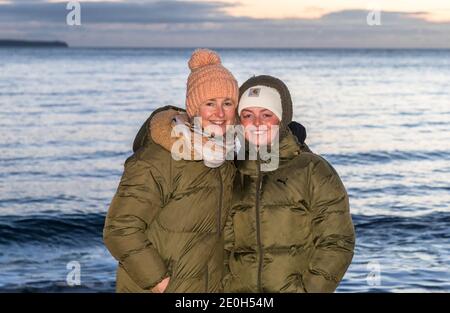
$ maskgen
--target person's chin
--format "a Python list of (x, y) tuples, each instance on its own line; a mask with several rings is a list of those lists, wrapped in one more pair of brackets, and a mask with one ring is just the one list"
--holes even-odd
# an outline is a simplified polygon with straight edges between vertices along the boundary
[(224, 135), (226, 131), (226, 125), (218, 125), (210, 124), (209, 126), (204, 129), (209, 133), (212, 134), (215, 136), (224, 136)]
[(220, 135), (225, 136), (226, 136), (227, 133), (232, 134), (234, 134), (235, 128), (234, 129), (234, 124), (227, 124), (222, 127), (222, 134)]
[(259, 138), (255, 138), (251, 137), (253, 138), (246, 138), (249, 143), (255, 146), (262, 146), (270, 144), (267, 140), (260, 140)]
[(221, 126), (221, 128), (219, 129), (217, 129), (216, 136), (224, 136), (226, 133), (226, 126)]

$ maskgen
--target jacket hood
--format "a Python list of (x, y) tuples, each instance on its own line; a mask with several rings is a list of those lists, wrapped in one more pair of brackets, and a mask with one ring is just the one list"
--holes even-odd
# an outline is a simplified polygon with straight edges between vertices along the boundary
[(171, 151), (173, 144), (177, 141), (179, 137), (173, 137), (172, 132), (173, 126), (177, 124), (183, 124), (189, 127), (189, 118), (186, 112), (169, 108), (169, 109), (160, 111), (156, 113), (150, 121), (149, 127), (150, 129), (150, 136), (152, 141), (158, 144), (168, 151)]
[[(142, 125), (139, 130), (135, 137), (133, 144), (133, 152), (135, 152), (142, 147), (146, 145), (149, 141), (157, 143), (164, 147), (166, 150), (170, 151), (171, 144), (165, 141), (170, 140), (171, 128), (172, 118), (179, 114), (186, 114), (186, 110), (173, 106), (168, 105), (157, 109), (152, 112), (152, 113)], [(163, 126), (153, 137), (151, 127), (152, 123), (154, 132), (156, 132), (157, 127)], [(167, 140), (163, 140), (158, 138), (166, 138)], [(167, 137), (163, 136), (168, 133)]]

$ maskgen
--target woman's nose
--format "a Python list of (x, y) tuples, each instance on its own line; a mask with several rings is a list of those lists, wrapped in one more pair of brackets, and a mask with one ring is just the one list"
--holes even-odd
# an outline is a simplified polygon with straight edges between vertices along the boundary
[(217, 106), (216, 115), (219, 117), (223, 117), (224, 115), (224, 110), (222, 106), (223, 105), (219, 105)]

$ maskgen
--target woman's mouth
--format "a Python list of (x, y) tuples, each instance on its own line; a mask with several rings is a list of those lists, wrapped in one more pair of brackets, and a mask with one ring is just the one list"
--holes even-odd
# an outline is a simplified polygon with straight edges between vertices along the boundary
[(250, 132), (254, 135), (259, 135), (257, 136), (265, 135), (269, 132), (266, 130), (258, 130)]
[(222, 126), (226, 124), (226, 121), (225, 120), (215, 121), (210, 120), (210, 124), (211, 123), (215, 125)]

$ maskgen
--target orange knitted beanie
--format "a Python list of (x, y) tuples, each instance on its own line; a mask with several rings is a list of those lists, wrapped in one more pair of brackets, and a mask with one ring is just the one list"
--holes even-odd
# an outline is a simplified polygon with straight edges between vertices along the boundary
[(191, 71), (187, 81), (186, 104), (186, 108), (187, 112), (190, 117), (197, 115), (200, 105), (204, 102), (210, 99), (222, 97), (231, 99), (236, 107), (237, 105), (239, 91), (237, 82), (233, 75), (221, 63), (220, 56), (214, 51), (206, 49), (197, 49), (192, 55), (188, 64)]

